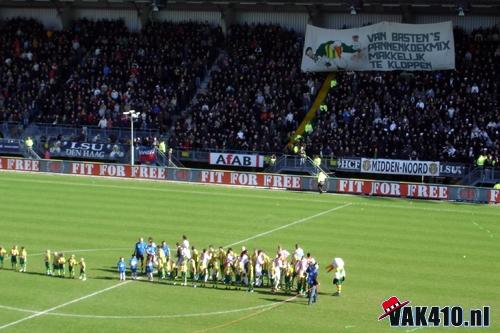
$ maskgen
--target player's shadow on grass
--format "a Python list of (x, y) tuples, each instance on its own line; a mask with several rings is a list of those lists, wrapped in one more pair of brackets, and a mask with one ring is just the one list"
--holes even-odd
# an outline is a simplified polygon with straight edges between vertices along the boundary
[(278, 298), (259, 298), (262, 300), (271, 302), (276, 303), (281, 303), (283, 302), (287, 304), (301, 305), (307, 305), (308, 298), (299, 298), (285, 302), (285, 300)]
[(11, 272), (22, 274), (33, 275), (45, 276), (49, 278), (58, 278), (58, 276), (54, 276), (48, 275), (46, 273), (30, 271), (24, 272), (20, 272), (12, 271), (11, 269)]

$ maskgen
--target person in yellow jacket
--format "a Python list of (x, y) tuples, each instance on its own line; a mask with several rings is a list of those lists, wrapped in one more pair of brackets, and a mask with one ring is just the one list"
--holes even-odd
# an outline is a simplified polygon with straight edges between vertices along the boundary
[(324, 192), (324, 188), (327, 176), (323, 171), (320, 171), (317, 176), (318, 188), (318, 190), (320, 194)]
[(33, 141), (31, 137), (27, 137), (25, 141), (25, 144), (28, 149), (28, 150), (32, 150), (34, 142)]
[(159, 144), (158, 147), (159, 151), (163, 153), (164, 155), (166, 152), (166, 146), (165, 141), (162, 140)]
[(476, 161), (477, 166), (480, 167), (484, 167), (485, 163), (487, 159), (487, 156), (482, 154), (481, 154)]

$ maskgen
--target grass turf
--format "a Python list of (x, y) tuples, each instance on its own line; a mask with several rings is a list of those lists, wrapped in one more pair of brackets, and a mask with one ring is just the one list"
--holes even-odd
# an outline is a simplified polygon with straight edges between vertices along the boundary
[[(491, 327), (485, 331), (500, 332), (500, 291), (498, 284), (500, 265), (498, 258), (500, 247), (500, 207), (393, 199), (260, 190), (170, 183), (32, 174), (0, 173), (0, 244), (9, 249), (14, 244), (28, 247), (28, 273), (12, 272), (8, 259), (0, 273), (0, 327), (29, 316), (34, 317), (5, 328), (5, 332), (116, 332), (173, 330), (180, 333), (207, 330), (211, 332), (394, 332), (387, 320), (379, 322), (376, 318), (382, 313), (381, 302), (393, 294), (416, 305), (462, 305), (465, 309), (491, 305)], [(197, 248), (232, 244), (262, 234), (233, 247), (261, 248), (272, 255), (279, 243), (291, 252), (296, 242), (320, 262), (320, 295), (318, 304), (307, 306), (305, 298), (289, 299), (290, 295), (270, 293), (268, 288), (258, 289), (252, 294), (242, 291), (184, 287), (139, 281), (126, 284), (43, 314), (38, 313), (119, 284), (115, 266), (119, 256), (129, 257), (137, 237), (153, 236), (157, 242), (165, 239), (172, 247), (184, 233)], [(73, 253), (87, 260), (88, 281), (44, 277), (42, 252), (47, 249), (65, 251), (66, 257)], [(341, 298), (331, 296), (335, 289), (325, 268), (334, 255), (346, 260), (347, 278)], [(297, 221), (301, 222), (270, 233), (265, 232)], [(317, 216), (312, 216), (346, 204), (351, 205)], [(476, 330), (462, 328), (461, 332)]]

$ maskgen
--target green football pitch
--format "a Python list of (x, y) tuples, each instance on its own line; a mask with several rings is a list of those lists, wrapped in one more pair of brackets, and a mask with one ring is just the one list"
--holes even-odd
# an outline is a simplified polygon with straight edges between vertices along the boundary
[[(7, 258), (0, 274), (0, 332), (347, 332), (394, 332), (449, 331), (449, 328), (390, 328), (388, 319), (377, 321), (383, 311), (380, 303), (392, 296), (411, 301), (410, 305), (462, 306), (465, 310), (491, 305), (491, 327), (451, 329), (463, 332), (500, 332), (500, 207), (396, 199), (223, 187), (173, 183), (14, 173), (0, 173), (0, 244), (9, 250), (15, 243), (28, 249), (27, 273), (13, 272)], [(317, 303), (308, 307), (306, 298), (258, 287), (255, 292), (173, 285), (169, 282), (130, 281), (119, 283), (116, 263), (120, 255), (128, 258), (138, 237), (153, 237), (157, 243), (164, 239), (172, 247), (185, 233), (199, 250), (210, 245), (255, 248), (274, 254), (279, 243), (291, 253), (296, 242), (320, 262), (320, 295)], [(42, 253), (46, 249), (86, 258), (88, 281), (46, 277)], [(334, 297), (335, 287), (325, 268), (337, 256), (345, 259), (347, 276), (341, 297)]]

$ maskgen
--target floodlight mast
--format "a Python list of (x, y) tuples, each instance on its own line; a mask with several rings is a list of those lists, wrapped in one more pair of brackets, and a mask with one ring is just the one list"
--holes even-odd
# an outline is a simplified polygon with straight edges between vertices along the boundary
[(134, 110), (130, 110), (130, 111), (123, 112), (124, 115), (130, 118), (130, 131), (131, 141), (130, 145), (131, 149), (130, 151), (131, 157), (131, 164), (133, 167), (134, 163), (134, 136), (133, 132), (134, 126), (133, 128), (134, 119), (137, 119), (141, 113)]

